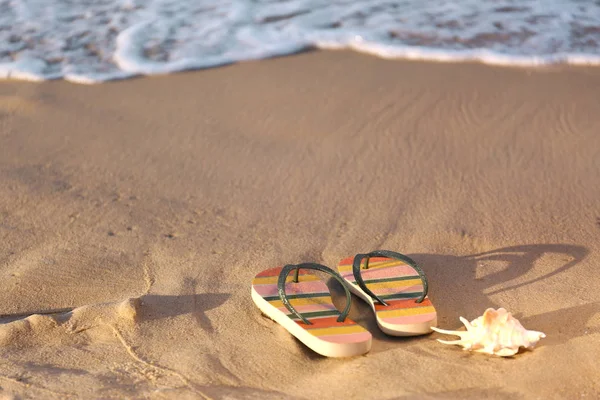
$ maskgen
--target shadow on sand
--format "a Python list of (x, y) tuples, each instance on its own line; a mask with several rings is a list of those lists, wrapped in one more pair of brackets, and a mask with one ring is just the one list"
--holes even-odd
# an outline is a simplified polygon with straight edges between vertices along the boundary
[(218, 307), (227, 301), (231, 295), (222, 293), (202, 293), (204, 294), (184, 295), (156, 295), (152, 294), (141, 296), (143, 306), (140, 313), (141, 320), (153, 320), (179, 316), (185, 314), (192, 314), (195, 319), (202, 329), (210, 333), (214, 331), (211, 321), (204, 312)]
[[(555, 276), (572, 268), (585, 259), (589, 252), (585, 247), (566, 244), (538, 244), (506, 247), (481, 253), (464, 256), (458, 256), (438, 254), (407, 254), (412, 258), (425, 270), (430, 284), (430, 295), (437, 309), (439, 326), (449, 329), (455, 329), (460, 325), (459, 316), (463, 316), (470, 320), (482, 314), (485, 309), (491, 307), (496, 308), (503, 307), (490, 299), (493, 295), (530, 285)], [(545, 346), (561, 344), (580, 336), (600, 331), (596, 328), (586, 328), (586, 324), (595, 314), (600, 313), (600, 301), (566, 308), (523, 318), (516, 314), (525, 327), (545, 332), (549, 337), (543, 341)], [(383, 334), (378, 327), (370, 307), (365, 302), (355, 298), (350, 317), (364, 326), (372, 333), (375, 340), (387, 342), (412, 342), (420, 337), (407, 338), (391, 337)], [(556, 268), (530, 280), (522, 281), (522, 277), (531, 272), (538, 261), (546, 255), (551, 255), (559, 263)], [(343, 297), (343, 290), (335, 280), (330, 280), (329, 285), (336, 298), (336, 305), (343, 306), (337, 299)], [(494, 262), (495, 266), (503, 264), (503, 268), (499, 270), (495, 268), (487, 274), (485, 263)], [(511, 285), (510, 281), (521, 280)], [(477, 272), (479, 267), (481, 278)], [(449, 286), (447, 291), (444, 286)]]

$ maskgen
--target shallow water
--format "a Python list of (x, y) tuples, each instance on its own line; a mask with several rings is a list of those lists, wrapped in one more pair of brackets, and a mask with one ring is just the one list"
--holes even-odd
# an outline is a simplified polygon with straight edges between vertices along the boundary
[(292, 53), (311, 47), (330, 49), (347, 48), (388, 58), (446, 61), (477, 60), (493, 64), (520, 65), (559, 63), (600, 65), (600, 0), (519, 0), (464, 0), (460, 1), (432, 0), (203, 0), (0, 0), (0, 77), (33, 80), (62, 78), (83, 83), (97, 82), (143, 74), (162, 74), (191, 69), (211, 67), (243, 60), (263, 58)]

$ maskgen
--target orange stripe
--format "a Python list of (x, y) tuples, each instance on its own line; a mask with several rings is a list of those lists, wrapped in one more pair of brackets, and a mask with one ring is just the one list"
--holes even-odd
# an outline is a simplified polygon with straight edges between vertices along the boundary
[(339, 263), (339, 265), (352, 265), (354, 257), (349, 257), (342, 259)]

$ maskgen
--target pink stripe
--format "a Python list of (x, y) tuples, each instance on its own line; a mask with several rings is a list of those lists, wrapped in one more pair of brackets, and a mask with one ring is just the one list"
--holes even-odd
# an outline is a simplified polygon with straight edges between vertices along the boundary
[[(395, 277), (412, 276), (418, 276), (418, 273), (411, 267), (407, 265), (401, 265), (397, 266), (384, 268), (379, 268), (361, 269), (361, 275), (364, 280), (372, 279), (391, 278)], [(350, 280), (354, 280), (352, 271), (349, 271), (342, 274), (343, 277)]]
[[(308, 281), (304, 282), (292, 283), (287, 283), (285, 286), (286, 294), (306, 294), (322, 292), (329, 292), (327, 285), (322, 281)], [(261, 285), (253, 285), (254, 289), (263, 297), (268, 296), (273, 296), (278, 295), (278, 289), (276, 284), (263, 284)]]
[(435, 319), (436, 315), (435, 311), (434, 313), (430, 313), (417, 315), (403, 316), (399, 317), (381, 318), (384, 322), (391, 324), (400, 324), (398, 325), (426, 322)]
[(320, 336), (318, 338), (328, 342), (339, 343), (357, 343), (364, 342), (372, 338), (372, 334), (366, 331), (364, 332), (352, 333), (348, 334), (332, 335)]
[[(294, 306), (295, 309), (300, 313), (314, 312), (323, 311), (329, 311), (334, 310), (337, 308), (332, 304), (315, 304), (313, 305), (304, 305)], [(289, 309), (288, 311), (286, 307), (280, 307), (279, 310), (287, 314), (290, 314)]]

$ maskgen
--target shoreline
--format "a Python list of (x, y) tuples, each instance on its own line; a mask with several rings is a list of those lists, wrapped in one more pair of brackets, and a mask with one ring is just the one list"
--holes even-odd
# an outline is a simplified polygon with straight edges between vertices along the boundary
[[(437, 57), (413, 54), (413, 51), (423, 50), (419, 48), (405, 47), (406, 54), (399, 56), (377, 54), (373, 51), (356, 49), (351, 46), (341, 47), (334, 46), (330, 47), (308, 46), (307, 47), (290, 53), (278, 54), (257, 59), (246, 59), (227, 61), (212, 66), (202, 66), (185, 68), (162, 73), (131, 73), (120, 69), (113, 78), (98, 79), (77, 75), (46, 78), (27, 72), (17, 72), (18, 78), (12, 78), (13, 72), (8, 72), (0, 77), (0, 82), (40, 83), (62, 81), (82, 85), (96, 85), (133, 79), (161, 77), (184, 73), (199, 72), (248, 63), (261, 62), (282, 58), (294, 57), (313, 52), (353, 53), (361, 57), (373, 57), (385, 61), (391, 61), (401, 63), (414, 63), (452, 65), (475, 65), (501, 69), (505, 68), (538, 72), (549, 70), (588, 69), (593, 70), (600, 67), (600, 55), (596, 61), (546, 61), (540, 60), (534, 61), (518, 60), (502, 60), (502, 57), (517, 57), (491, 53), (487, 56), (495, 57), (495, 61), (467, 56), (470, 51), (461, 56), (462, 53)], [(561, 60), (567, 57), (576, 58), (586, 55), (576, 54), (574, 55), (558, 55), (554, 57)], [(487, 50), (475, 51), (487, 55)], [(434, 55), (437, 50), (433, 49), (429, 52)], [(438, 51), (443, 54), (443, 49)]]

